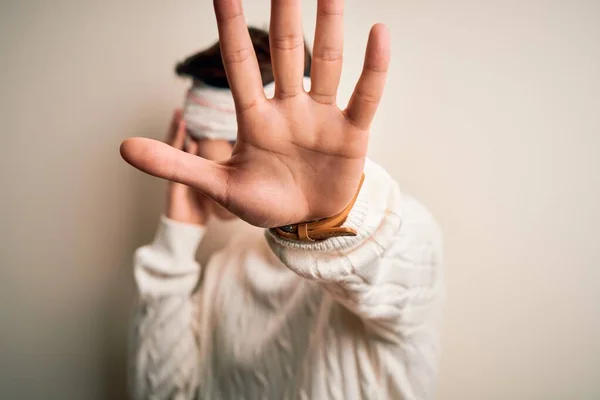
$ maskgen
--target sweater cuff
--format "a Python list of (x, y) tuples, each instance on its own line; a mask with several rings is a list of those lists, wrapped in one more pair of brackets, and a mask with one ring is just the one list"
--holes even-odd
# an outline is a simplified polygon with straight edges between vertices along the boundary
[(200, 266), (195, 260), (195, 252), (206, 231), (205, 227), (174, 221), (163, 216), (161, 220), (154, 239), (152, 243), (137, 250), (134, 259), (134, 275), (140, 294), (147, 296), (155, 296), (186, 295), (192, 292), (197, 282), (200, 272)]
[(202, 226), (175, 221), (163, 215), (161, 218), (155, 237), (151, 245), (158, 253), (169, 254), (175, 259), (193, 259), (200, 243), (206, 232), (206, 227)]

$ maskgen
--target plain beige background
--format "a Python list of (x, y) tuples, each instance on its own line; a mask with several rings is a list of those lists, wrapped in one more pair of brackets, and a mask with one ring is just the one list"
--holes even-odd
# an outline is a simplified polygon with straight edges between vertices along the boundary
[[(379, 21), (389, 24), (393, 39), (393, 63), (385, 97), (372, 132), (370, 155), (390, 171), (406, 192), (418, 196), (437, 216), (445, 232), (448, 300), (445, 316), (438, 399), (600, 399), (600, 181), (597, 154), (600, 149), (600, 3), (593, 1), (531, 1), (347, 0), (346, 57), (340, 100), (344, 104), (360, 71), (362, 54), (370, 25)], [(134, 287), (131, 272), (132, 250), (150, 240), (163, 204), (164, 183), (138, 173), (119, 159), (118, 144), (126, 137), (137, 135), (162, 138), (172, 109), (180, 104), (187, 84), (173, 75), (174, 62), (216, 40), (216, 29), (209, 0), (145, 1), (1, 0), (0, 11), (0, 399), (125, 399), (126, 338)], [(268, 0), (245, 0), (249, 22), (267, 27)], [(304, 2), (307, 37), (313, 39), (315, 0)], [(217, 227), (201, 253), (202, 260), (222, 239), (227, 228)]]

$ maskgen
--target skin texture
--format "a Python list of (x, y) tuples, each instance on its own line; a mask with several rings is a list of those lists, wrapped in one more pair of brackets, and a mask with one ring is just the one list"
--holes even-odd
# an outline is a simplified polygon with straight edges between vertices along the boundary
[(276, 85), (275, 97), (269, 101), (265, 96), (258, 65), (243, 14), (241, 0), (214, 0), (222, 57), (235, 102), (238, 124), (238, 139), (228, 160), (214, 161), (186, 152), (164, 143), (144, 138), (131, 138), (121, 144), (121, 154), (127, 162), (146, 173), (190, 186), (213, 200), (238, 217), (256, 226), (273, 227), (328, 217), (340, 211), (349, 203), (359, 184), (367, 151), (369, 128), (383, 93), (389, 60), (389, 33), (383, 25), (374, 25), (369, 36), (363, 70), (347, 108), (343, 111), (335, 105), (342, 64), (344, 0), (319, 0), (317, 7), (317, 22), (311, 72), (311, 92), (305, 92), (302, 83), (304, 60), (304, 50), (300, 0), (271, 0), (270, 42), (272, 63)]

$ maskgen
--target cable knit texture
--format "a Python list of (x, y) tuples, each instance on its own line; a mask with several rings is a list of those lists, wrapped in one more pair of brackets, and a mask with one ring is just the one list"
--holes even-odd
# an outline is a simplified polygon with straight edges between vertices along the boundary
[(205, 232), (205, 228), (173, 222), (163, 217), (153, 243), (138, 250), (135, 256), (135, 276), (140, 296), (133, 334), (130, 379), (135, 399), (429, 399), (433, 397), (439, 342), (438, 328), (443, 300), (442, 249), (439, 229), (427, 210), (412, 198), (401, 194), (396, 183), (381, 167), (368, 160), (365, 166), (365, 182), (346, 224), (358, 230), (357, 237), (342, 237), (309, 244), (285, 240), (257, 228), (256, 233), (233, 238), (226, 248), (212, 256), (208, 265), (201, 268), (192, 257)]

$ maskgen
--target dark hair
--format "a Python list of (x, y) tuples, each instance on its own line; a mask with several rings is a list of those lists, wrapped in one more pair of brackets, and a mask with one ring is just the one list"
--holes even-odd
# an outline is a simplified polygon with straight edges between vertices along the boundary
[[(217, 42), (210, 47), (185, 59), (184, 61), (177, 63), (175, 71), (178, 76), (187, 77), (204, 82), (209, 85), (222, 88), (229, 88), (229, 84), (226, 75), (222, 60), (219, 42)], [(263, 86), (273, 82), (274, 78), (271, 62), (268, 32), (254, 27), (248, 27), (251, 39), (257, 58), (260, 70)], [(305, 51), (304, 76), (309, 76), (312, 60), (310, 52), (305, 43)]]

